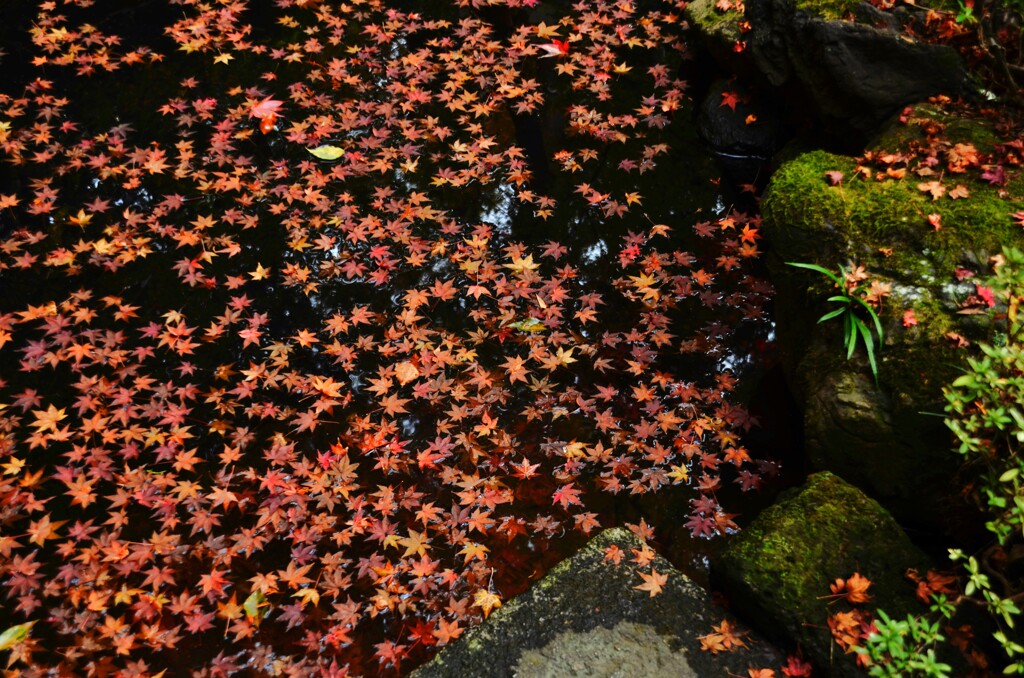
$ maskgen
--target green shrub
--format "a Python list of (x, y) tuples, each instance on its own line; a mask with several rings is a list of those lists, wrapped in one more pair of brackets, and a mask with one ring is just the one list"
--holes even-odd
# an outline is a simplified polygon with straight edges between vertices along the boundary
[(950, 549), (950, 559), (962, 563), (966, 580), (963, 595), (954, 601), (934, 596), (930, 613), (900, 621), (891, 620), (878, 610), (879, 621), (860, 652), (871, 660), (873, 676), (947, 676), (950, 669), (935, 658), (935, 648), (945, 640), (939, 631), (940, 622), (951, 617), (957, 605), (969, 603), (985, 608), (996, 629), (992, 635), (1006, 656), (1005, 674), (1024, 674), (1024, 648), (1015, 635), (1021, 611), (1016, 602), (1024, 598), (1021, 582), (992, 556), (1024, 543), (1024, 457), (1020, 454), (1024, 438), (1024, 339), (1020, 309), (1024, 296), (1024, 252), (1006, 247), (996, 262), (994, 276), (978, 287), (978, 295), (991, 301), (994, 326), (990, 342), (978, 345), (980, 355), (967, 359), (967, 370), (943, 391), (947, 402), (945, 422), (959, 441), (958, 451), (975, 480), (977, 499), (990, 516), (985, 525), (995, 540), (982, 554), (969, 556), (957, 549)]

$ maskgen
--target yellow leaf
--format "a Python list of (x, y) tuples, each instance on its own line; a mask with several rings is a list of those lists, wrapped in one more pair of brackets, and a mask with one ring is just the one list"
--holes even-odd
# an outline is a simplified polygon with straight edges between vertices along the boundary
[(267, 279), (271, 269), (264, 268), (259, 262), (255, 271), (249, 273), (250, 277), (254, 280), (258, 280)]
[(527, 271), (532, 271), (539, 268), (539, 264), (535, 263), (531, 253), (524, 258), (522, 257), (514, 257), (511, 264), (505, 264), (504, 267), (510, 269), (517, 274), (521, 274)]
[(92, 218), (92, 214), (87, 214), (84, 209), (80, 209), (77, 214), (69, 218), (70, 223), (77, 226), (84, 227), (89, 224)]
[(474, 593), (474, 605), (482, 608), (485, 618), (495, 609), (501, 607), (502, 602), (499, 596), (487, 591), (481, 590)]
[(319, 594), (314, 588), (304, 588), (291, 595), (301, 599), (303, 605), (312, 602), (313, 606), (319, 603), (320, 596)]
[(509, 323), (508, 327), (529, 333), (538, 333), (547, 331), (547, 328), (542, 321), (536, 318), (531, 317), (525, 320)]
[(10, 649), (27, 638), (31, 629), (36, 622), (32, 621), (10, 627), (0, 634), (0, 651)]
[(565, 350), (560, 347), (557, 350), (557, 354), (556, 356), (558, 363), (564, 365), (568, 365), (569, 363), (576, 362), (576, 359), (572, 357), (572, 352), (575, 347)]
[(4, 475), (17, 475), (25, 465), (25, 461), (15, 457), (11, 457), (9, 461), (2, 466)]
[(559, 26), (557, 25), (549, 26), (543, 21), (535, 27), (537, 35), (542, 39), (557, 37), (558, 35)]
[(564, 456), (568, 459), (579, 457), (584, 457), (586, 454), (586, 444), (576, 441), (568, 443), (564, 446), (563, 451)]
[(346, 152), (342, 148), (330, 145), (322, 145), (312, 149), (307, 149), (309, 153), (318, 158), (325, 160), (335, 160), (341, 157)]
[(243, 603), (243, 609), (250, 621), (258, 625), (260, 620), (264, 617), (270, 605), (266, 601), (263, 591), (260, 589), (255, 589), (247, 598)]
[(672, 478), (675, 484), (679, 482), (685, 483), (689, 480), (688, 469), (681, 465), (671, 467), (668, 477)]

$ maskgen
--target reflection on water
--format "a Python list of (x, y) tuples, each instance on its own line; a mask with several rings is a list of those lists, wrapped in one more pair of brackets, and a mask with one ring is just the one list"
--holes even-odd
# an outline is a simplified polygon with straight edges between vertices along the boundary
[[(435, 2), (406, 13), (377, 2), (149, 3), (132, 12), (79, 1), (13, 15), (4, 35), (32, 45), (11, 67), (12, 83), (0, 96), (3, 154), (0, 344), (0, 516), (5, 618), (37, 624), (13, 652), (22, 665), (85, 672), (314, 673), (406, 672), (520, 590), (594, 530), (620, 520), (662, 545), (675, 527), (692, 538), (686, 558), (701, 559), (700, 540), (736, 529), (722, 493), (756, 490), (771, 464), (751, 458), (741, 439), (753, 422), (733, 395), (765, 347), (767, 284), (749, 274), (757, 255), (758, 220), (736, 209), (691, 131), (680, 8), (672, 2), (561, 4), (520, 1), (485, 8)], [(643, 554), (627, 554), (621, 565), (646, 573)]]

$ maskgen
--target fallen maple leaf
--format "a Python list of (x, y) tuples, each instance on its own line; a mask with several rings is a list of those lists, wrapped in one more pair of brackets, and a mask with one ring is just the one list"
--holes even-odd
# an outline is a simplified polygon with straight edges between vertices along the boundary
[(949, 191), (948, 195), (952, 200), (961, 199), (969, 197), (970, 193), (966, 186), (959, 184), (956, 187)]
[(502, 602), (499, 596), (486, 590), (478, 590), (474, 595), (474, 606), (480, 607), (483, 611), (485, 618), (489, 616), (493, 610), (501, 607)]
[(936, 180), (931, 180), (933, 181), (919, 183), (917, 187), (920, 191), (930, 194), (933, 201), (936, 200), (946, 192), (946, 187), (940, 182)]
[(632, 588), (643, 591), (648, 591), (651, 598), (661, 593), (665, 584), (667, 583), (668, 577), (667, 573), (663, 574), (659, 573), (652, 567), (650, 575), (639, 571), (638, 574), (644, 582)]
[(826, 171), (825, 174), (826, 179), (831, 186), (839, 185), (842, 181), (844, 177), (843, 172), (836, 170), (831, 171)]
[(713, 654), (725, 651), (729, 651), (741, 647), (746, 647), (745, 643), (742, 639), (743, 632), (737, 633), (735, 628), (728, 620), (724, 620), (718, 625), (712, 625), (713, 633), (698, 637), (701, 644), (701, 649), (705, 651), (709, 651)]
[(268, 97), (253, 106), (250, 111), (249, 117), (262, 119), (277, 114), (277, 112), (284, 103), (283, 101), (274, 99), (272, 97)]
[(872, 598), (866, 592), (872, 582), (856, 572), (846, 580), (838, 578), (830, 586), (832, 593), (836, 596), (844, 598), (849, 602), (855, 604), (867, 602)]

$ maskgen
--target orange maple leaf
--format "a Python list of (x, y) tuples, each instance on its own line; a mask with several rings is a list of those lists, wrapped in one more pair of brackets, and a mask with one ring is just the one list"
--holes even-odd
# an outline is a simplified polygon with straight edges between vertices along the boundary
[(716, 654), (723, 651), (729, 651), (741, 647), (746, 647), (745, 643), (742, 639), (743, 632), (737, 632), (736, 627), (727, 620), (723, 620), (719, 625), (712, 625), (713, 633), (698, 637), (701, 644), (701, 649)]
[(667, 583), (668, 577), (667, 573), (663, 574), (659, 573), (652, 567), (650, 575), (639, 571), (638, 574), (644, 582), (632, 588), (643, 591), (648, 591), (651, 598), (661, 593), (665, 584)]
[(849, 602), (853, 604), (865, 603), (871, 600), (871, 596), (866, 593), (872, 582), (858, 573), (855, 572), (849, 579), (845, 580), (837, 578), (834, 583), (830, 585), (830, 589), (835, 596), (844, 598)]

